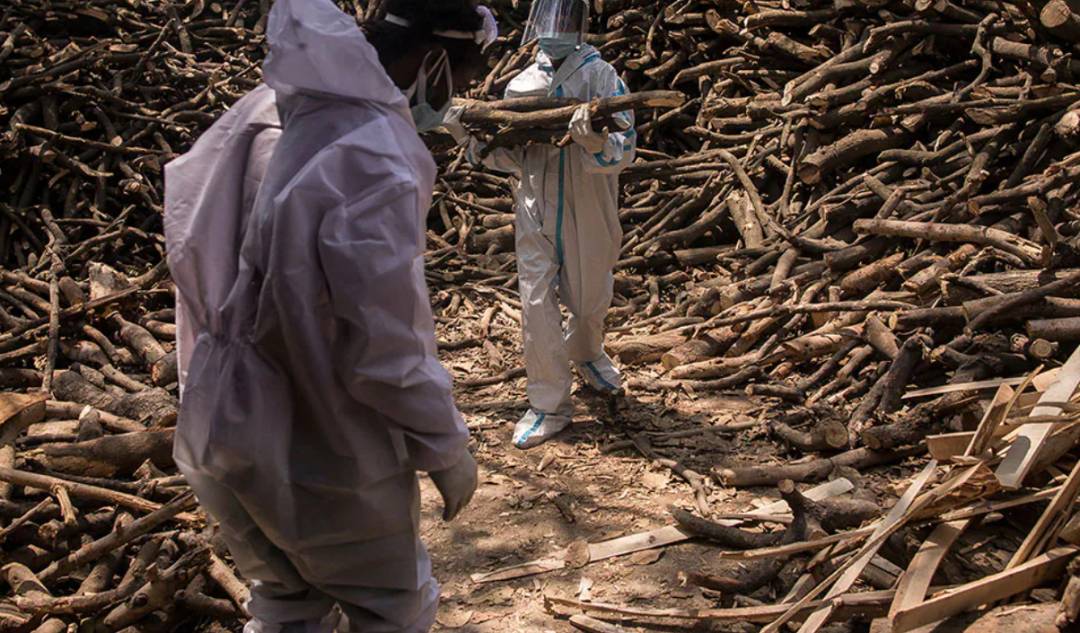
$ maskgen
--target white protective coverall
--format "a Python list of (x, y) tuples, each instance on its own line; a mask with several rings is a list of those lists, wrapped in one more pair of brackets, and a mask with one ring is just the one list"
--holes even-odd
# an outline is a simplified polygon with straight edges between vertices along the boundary
[[(516, 148), (495, 149), (481, 161), (490, 168), (514, 174), (520, 183), (515, 191), (515, 233), (520, 295), (523, 306), (524, 343), (530, 405), (534, 411), (549, 416), (570, 416), (573, 412), (571, 361), (585, 380), (597, 386), (619, 383), (618, 371), (603, 350), (604, 320), (613, 296), (613, 270), (620, 253), (622, 231), (618, 216), (618, 174), (635, 159), (636, 136), (632, 111), (616, 114), (627, 127), (607, 135), (602, 152), (591, 153), (575, 143), (564, 148), (539, 144)], [(626, 87), (612, 66), (603, 60), (593, 46), (582, 45), (557, 70), (545, 54), (539, 51), (536, 62), (513, 79), (506, 90), (506, 98), (537, 96), (565, 97), (583, 101), (626, 94)], [(571, 315), (564, 331), (559, 305), (560, 298)], [(538, 416), (537, 433), (545, 417)], [(528, 443), (527, 435), (518, 446)]]
[(424, 230), (436, 165), (416, 132), (405, 97), (387, 75), (353, 18), (338, 10), (330, 0), (276, 0), (268, 23), (269, 54), (263, 69), (266, 83), (238, 102), (186, 154), (166, 166), (166, 232), (169, 266), (177, 287), (183, 390), (174, 458), (206, 508), (221, 524), (222, 533), (240, 571), (255, 582), (250, 610), (262, 631), (289, 622), (309, 630), (338, 603), (352, 630), (368, 632), (423, 632), (432, 625), (439, 590), (418, 533), (419, 499), (416, 471), (440, 471), (456, 464), (466, 451), (467, 431), (452, 401), (450, 379), (436, 358), (433, 320), (423, 273)]

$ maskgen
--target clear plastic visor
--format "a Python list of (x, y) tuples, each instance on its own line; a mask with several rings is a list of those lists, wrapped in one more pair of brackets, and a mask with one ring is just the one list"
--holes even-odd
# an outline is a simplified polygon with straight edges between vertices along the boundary
[(531, 5), (529, 17), (522, 40), (522, 45), (527, 45), (540, 38), (552, 37), (562, 34), (575, 34), (581, 44), (587, 26), (588, 10), (587, 0), (534, 0)]

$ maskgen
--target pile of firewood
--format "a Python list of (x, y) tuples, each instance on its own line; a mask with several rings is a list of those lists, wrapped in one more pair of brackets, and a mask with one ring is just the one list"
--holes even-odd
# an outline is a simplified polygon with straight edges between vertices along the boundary
[[(844, 465), (843, 457), (758, 470), (752, 482), (744, 472), (734, 485), (759, 485), (776, 480), (783, 501), (732, 517), (709, 519), (675, 507), (672, 527), (587, 546), (586, 562), (698, 538), (722, 547), (715, 557), (727, 565), (718, 572), (689, 570), (687, 580), (722, 597), (752, 596), (738, 606), (712, 609), (647, 608), (581, 601), (548, 595), (547, 606), (554, 613), (574, 614), (570, 620), (582, 630), (609, 633), (624, 630), (604, 620), (629, 621), (647, 628), (650, 623), (759, 622), (771, 633), (792, 621), (801, 633), (811, 633), (836, 620), (870, 621), (870, 631), (902, 633), (977, 610), (960, 622), (969, 633), (1012, 630), (1019, 626), (1038, 631), (1073, 630), (1077, 623), (1080, 592), (1080, 506), (1080, 461), (1066, 457), (1080, 439), (1080, 353), (1076, 352), (1062, 368), (1032, 373), (1015, 388), (1001, 383), (973, 430), (927, 437), (931, 459), (909, 483), (894, 506), (885, 513), (864, 490), (842, 477), (801, 493), (791, 479), (815, 470), (823, 475)], [(1007, 521), (1026, 525), (1023, 538), (996, 569), (972, 581), (956, 572), (967, 533)], [(478, 576), (478, 582), (491, 582), (538, 572), (526, 565)], [(1038, 593), (1038, 601), (992, 609), (992, 604), (1030, 593)], [(729, 472), (718, 474), (721, 482), (732, 477)]]
[(163, 262), (162, 211), (162, 165), (185, 150), (225, 107), (258, 83), (268, 2), (239, 3), (235, 8), (197, 1), (188, 3), (16, 0), (0, 7), (0, 186), (5, 192), (0, 208), (0, 578), (0, 630), (58, 633), (79, 622), (93, 631), (171, 630), (194, 619), (240, 622), (248, 590), (229, 567), (191, 493), (171, 460), (173, 429), (177, 415), (175, 333), (172, 291)]
[[(1060, 577), (1076, 550), (1074, 503), (1080, 478), (1070, 456), (1080, 435), (1071, 404), (1079, 367), (1039, 375), (1034, 393), (1010, 389), (1036, 368), (1059, 365), (1080, 340), (1080, 303), (1073, 298), (1080, 283), (1080, 61), (1080, 13), (1068, 4), (953, 2), (596, 2), (603, 34), (592, 39), (636, 91), (679, 90), (683, 103), (638, 113), (639, 161), (624, 173), (621, 217), (626, 232), (607, 347), (633, 371), (632, 390), (677, 393), (741, 390), (775, 404), (765, 425), (771, 437), (799, 460), (721, 466), (704, 476), (636, 436), (611, 446), (636, 451), (685, 480), (700, 516), (675, 512), (680, 533), (719, 541), (733, 559), (751, 561), (730, 577), (692, 576), (694, 582), (730, 595), (783, 586), (784, 603), (707, 614), (575, 604), (613, 618), (773, 622), (768, 631), (795, 617), (811, 632), (839, 614), (889, 618), (894, 630), (904, 631), (1018, 594)], [(438, 287), (486, 287), (504, 314), (519, 309), (503, 290), (514, 285), (511, 182), (468, 165), (460, 148), (446, 148), (443, 186), (432, 217), (435, 268), (428, 279)], [(848, 468), (863, 470), (925, 454), (935, 460), (886, 518), (848, 533), (820, 507), (808, 522), (792, 501), (793, 483), (820, 481)], [(1029, 536), (1001, 572), (924, 601), (948, 547), (972, 521), (1006, 508), (1047, 500), (1052, 504), (1034, 517)], [(776, 486), (796, 511), (788, 528), (774, 532), (743, 532), (708, 520), (707, 490), (714, 486)], [(472, 97), (492, 99), (531, 57), (511, 46)], [(915, 525), (924, 544), (904, 560), (882, 562), (876, 552), (888, 535)], [(683, 540), (664, 530), (590, 546), (599, 557)], [(481, 138), (521, 140), (535, 127), (509, 117), (473, 122)], [(548, 560), (482, 575), (484, 581), (518, 577), (551, 564)], [(881, 595), (852, 594), (859, 578), (875, 579)], [(613, 631), (587, 619), (575, 623), (584, 630)], [(980, 397), (999, 386), (997, 400)], [(856, 524), (866, 515), (841, 514)]]
[[(0, 605), (0, 630), (66, 631), (69, 622), (85, 621), (94, 631), (118, 631), (138, 624), (138, 630), (170, 630), (190, 618), (241, 619), (248, 591), (219, 556), (192, 494), (171, 459), (173, 431), (177, 415), (175, 336), (173, 308), (145, 309), (155, 303), (168, 304), (170, 296), (145, 289), (161, 278), (152, 274), (143, 280), (132, 280), (103, 265), (92, 264), (87, 294), (73, 281), (61, 312), (64, 335), (59, 341), (59, 357), (65, 367), (46, 374), (17, 360), (33, 360), (41, 350), (21, 347), (7, 354), (0, 373), (0, 461), (0, 548), (4, 554), (0, 574), (8, 589)], [(28, 306), (47, 311), (47, 289), (21, 273), (4, 273), (4, 291)], [(19, 338), (33, 328), (5, 332), (4, 337)], [(128, 321), (122, 314), (140, 314), (139, 322)], [(55, 359), (50, 356), (40, 362), (49, 366)]]
[[(694, 576), (702, 585), (747, 595), (790, 577), (786, 602), (712, 614), (659, 614), (665, 617), (770, 623), (797, 617), (811, 627), (844, 614), (891, 615), (898, 631), (1018, 594), (1061, 575), (1080, 538), (1072, 515), (1078, 476), (1069, 456), (1080, 434), (1072, 401), (1079, 373), (1066, 359), (1080, 337), (1080, 60), (1080, 7), (1067, 0), (1034, 3), (973, 0), (762, 0), (596, 0), (592, 41), (626, 79), (631, 97), (594, 104), (596, 129), (612, 128), (611, 113), (630, 106), (637, 112), (638, 161), (622, 175), (624, 240), (608, 347), (632, 371), (631, 390), (679, 393), (739, 389), (774, 405), (767, 432), (801, 461), (727, 466), (705, 475), (688, 470), (638, 434), (621, 445), (673, 469), (693, 490), (697, 514), (676, 511), (669, 543), (691, 535), (721, 542), (730, 558), (752, 561), (738, 577)], [(83, 619), (103, 630), (172, 628), (192, 614), (222, 619), (241, 617), (246, 591), (229, 570), (168, 455), (177, 408), (172, 289), (162, 262), (162, 166), (192, 143), (226, 106), (258, 83), (269, 0), (218, 3), (135, 0), (14, 0), (0, 9), (0, 222), (0, 575), (11, 591), (0, 602), (0, 628), (57, 632)], [(429, 224), (428, 276), (442, 311), (481, 296), (489, 303), (479, 328), (486, 333), (497, 311), (520, 321), (514, 274), (512, 181), (468, 164), (463, 149), (436, 135), (431, 143), (442, 168)], [(504, 30), (487, 74), (468, 95), (474, 104), (465, 122), (487, 141), (565, 143), (571, 104), (549, 101), (492, 103), (535, 52), (517, 45), (528, 2), (495, 1)], [(1048, 500), (1004, 574), (927, 599), (938, 564), (969, 522)], [(801, 495), (794, 485), (927, 453), (934, 458), (889, 514), (878, 520), (856, 501), (846, 505)], [(705, 491), (715, 486), (778, 486), (787, 504), (768, 516), (780, 531), (734, 531), (739, 521), (710, 516)], [(909, 560), (886, 563), (877, 548), (891, 535), (912, 526), (931, 530)], [(461, 388), (489, 386), (523, 375), (514, 367), (496, 376), (471, 376)], [(342, 2), (357, 17), (375, 15), (380, 3)], [(1066, 619), (1077, 617), (1079, 580), (1066, 593)], [(482, 337), (445, 342), (445, 350), (489, 343)], [(875, 579), (876, 592), (852, 593), (858, 579)], [(656, 616), (611, 606), (614, 617)]]
[[(1071, 78), (1080, 68), (1076, 31), (1054, 20), (1064, 10), (1069, 25), (1080, 19), (1059, 1), (1040, 11), (1028, 4), (924, 2), (753, 4), (694, 1), (664, 3), (629, 0), (596, 3), (604, 33), (594, 42), (628, 79), (632, 90), (680, 89), (686, 99), (638, 119), (641, 159), (624, 173), (623, 225), (626, 231), (610, 322), (617, 327), (608, 347), (626, 365), (646, 365), (631, 386), (640, 389), (739, 389), (810, 408), (839, 407), (851, 415), (846, 432), (808, 439), (780, 433), (801, 448), (863, 446), (878, 450), (910, 445), (949, 422), (941, 412), (956, 409), (948, 397), (897, 418), (907, 385), (933, 386), (1023, 374), (1041, 363), (1056, 362), (1080, 337), (1080, 303), (1071, 297), (1080, 282), (1080, 91)], [(513, 230), (508, 178), (476, 170), (456, 147), (448, 150), (432, 220), (431, 282), (512, 287)], [(511, 46), (473, 96), (499, 91), (530, 56)], [(476, 130), (496, 138), (535, 129), (536, 116), (477, 117)]]

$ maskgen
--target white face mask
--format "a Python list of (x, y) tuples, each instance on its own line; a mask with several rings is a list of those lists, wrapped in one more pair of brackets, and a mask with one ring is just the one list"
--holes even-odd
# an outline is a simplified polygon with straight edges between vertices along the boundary
[[(452, 102), (453, 82), (447, 51), (443, 50), (428, 70), (428, 63), (434, 53), (428, 52), (421, 64), (417, 76), (412, 85), (404, 91), (405, 96), (410, 100), (412, 116), (418, 132), (422, 133), (440, 127)], [(440, 78), (440, 73), (444, 76), (447, 89), (447, 100), (443, 107), (438, 111), (427, 101), (428, 80), (433, 79), (437, 82)]]

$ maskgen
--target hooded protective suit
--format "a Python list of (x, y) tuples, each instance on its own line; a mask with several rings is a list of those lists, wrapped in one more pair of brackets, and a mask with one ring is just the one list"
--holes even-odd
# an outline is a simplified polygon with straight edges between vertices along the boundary
[(166, 167), (166, 232), (169, 266), (177, 287), (183, 390), (174, 458), (207, 509), (218, 519), (234, 560), (244, 575), (257, 582), (249, 609), (261, 623), (317, 621), (339, 603), (354, 631), (427, 631), (433, 620), (438, 591), (418, 531), (419, 495), (415, 471), (440, 471), (457, 463), (466, 449), (467, 431), (452, 401), (450, 378), (436, 359), (433, 321), (423, 271), (424, 226), (435, 174), (434, 162), (416, 132), (405, 97), (386, 74), (355, 21), (327, 0), (276, 0), (270, 15), (264, 85), (241, 100), (183, 156)]
[[(622, 231), (618, 216), (618, 174), (634, 160), (636, 141), (633, 112), (623, 112), (615, 116), (625, 124), (625, 130), (608, 133), (601, 151), (592, 154), (576, 143), (564, 148), (547, 145), (495, 149), (481, 161), (490, 168), (514, 174), (520, 183), (515, 192), (516, 215), (515, 228), (520, 293), (523, 306), (525, 352), (530, 405), (539, 414), (534, 432), (514, 439), (523, 448), (549, 418), (572, 415), (570, 362), (574, 362), (585, 380), (597, 387), (618, 383), (618, 372), (603, 350), (604, 320), (613, 296), (613, 270), (620, 252)], [(535, 63), (512, 80), (506, 91), (506, 98), (537, 96), (567, 97), (583, 101), (626, 94), (625, 84), (592, 46), (582, 45), (555, 70), (552, 61), (541, 51)], [(564, 332), (559, 306), (560, 298), (571, 314)]]

